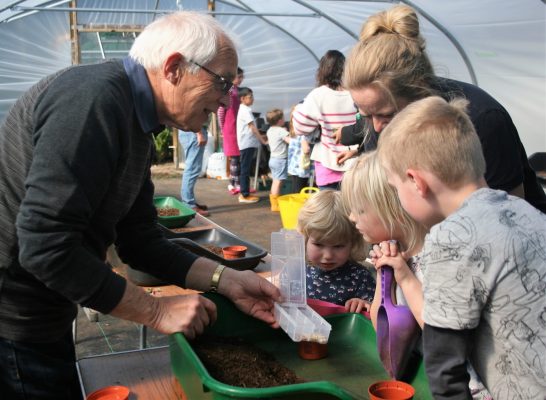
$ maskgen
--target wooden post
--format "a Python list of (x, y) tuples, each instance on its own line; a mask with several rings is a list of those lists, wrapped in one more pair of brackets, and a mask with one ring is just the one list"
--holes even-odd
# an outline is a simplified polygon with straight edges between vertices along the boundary
[[(71, 47), (71, 60), (73, 65), (78, 65), (81, 61), (81, 55), (79, 43), (79, 37), (77, 23), (77, 12), (72, 10), (69, 14), (70, 33)], [(76, 8), (76, 1), (72, 0), (70, 3), (70, 8)]]
[[(213, 114), (210, 119), (209, 128), (212, 133), (214, 140), (214, 152), (215, 152), (219, 149), (220, 145), (220, 133), (218, 121), (217, 116), (216, 114)], [(214, 12), (215, 10), (215, 0), (208, 0), (207, 3), (207, 8), (209, 12)]]

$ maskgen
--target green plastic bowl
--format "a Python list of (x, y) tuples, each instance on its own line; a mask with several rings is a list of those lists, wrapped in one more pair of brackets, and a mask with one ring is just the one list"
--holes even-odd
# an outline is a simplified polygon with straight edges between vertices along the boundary
[(168, 228), (176, 228), (184, 226), (192, 219), (195, 217), (196, 212), (188, 206), (180, 201), (174, 197), (170, 196), (164, 197), (154, 197), (154, 204), (156, 209), (161, 208), (174, 208), (179, 210), (180, 214), (176, 216), (158, 216), (158, 222), (162, 225)]
[[(232, 386), (220, 382), (212, 377), (194, 351), (191, 343), (180, 332), (170, 336), (171, 367), (176, 378), (181, 385), (188, 399), (197, 400), (270, 399), (297, 400), (351, 400), (368, 399), (368, 386), (378, 381), (389, 380), (389, 376), (384, 369), (378, 354), (375, 333), (370, 321), (361, 315), (352, 313), (340, 314), (325, 317), (333, 327), (328, 344), (328, 357), (318, 360), (302, 360), (298, 354), (297, 345), (281, 329), (272, 329), (265, 324), (241, 312), (227, 299), (217, 294), (208, 293), (204, 295), (216, 303), (218, 320), (212, 325), (206, 328), (206, 333), (224, 337), (239, 337), (269, 353), (274, 355), (278, 362), (291, 369), (307, 382), (267, 388), (248, 388)], [(408, 369), (412, 372), (404, 379), (415, 388), (415, 399), (424, 400), (432, 400), (428, 385), (423, 363), (421, 358), (415, 358), (410, 361)]]

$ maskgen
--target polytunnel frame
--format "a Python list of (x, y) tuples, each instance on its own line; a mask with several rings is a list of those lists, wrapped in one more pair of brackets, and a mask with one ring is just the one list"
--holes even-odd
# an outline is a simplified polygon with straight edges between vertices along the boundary
[[(478, 80), (471, 62), (465, 50), (451, 32), (423, 9), (412, 2), (408, 0), (401, 0), (397, 1), (389, 0), (344, 0), (349, 1), (375, 3), (402, 3), (408, 5), (414, 9), (444, 35), (453, 45), (461, 57), (468, 71), (473, 84), (478, 85)], [(18, 0), (7, 7), (0, 9), (0, 13), (8, 9), (21, 10), (21, 13), (11, 16), (0, 22), (1, 23), (6, 23), (17, 17), (22, 18), (21, 14), (29, 11), (33, 12), (40, 11), (52, 11), (77, 13), (78, 11), (105, 12), (143, 13), (158, 14), (163, 14), (174, 10), (126, 10), (112, 9), (90, 8), (86, 9), (74, 7), (32, 7), (18, 6), (26, 0)], [(267, 16), (294, 16), (297, 14), (289, 13), (258, 13), (253, 11), (251, 7), (241, 0), (234, 0), (240, 5), (221, 0), (209, 0), (209, 7), (214, 10), (216, 2), (222, 3), (229, 6), (246, 11), (240, 14), (245, 16), (256, 16), (271, 26), (287, 35), (306, 49), (313, 58), (318, 61), (318, 56), (304, 43), (295, 36), (277, 24), (265, 18)], [(291, 0), (294, 2), (312, 11), (317, 15), (323, 18), (339, 28), (352, 37), (358, 39), (357, 35), (327, 15), (319, 9), (309, 4), (304, 0)], [(213, 15), (239, 15), (239, 14), (226, 12), (207, 11), (206, 13)], [(68, 0), (55, 3), (60, 4), (73, 0)], [(314, 15), (301, 14), (297, 16), (312, 16)], [(251, 9), (253, 12), (246, 12)]]

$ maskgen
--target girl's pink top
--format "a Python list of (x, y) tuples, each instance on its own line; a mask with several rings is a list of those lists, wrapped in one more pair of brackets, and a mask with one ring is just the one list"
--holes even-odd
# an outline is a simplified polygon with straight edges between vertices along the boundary
[(238, 88), (234, 85), (230, 92), (230, 105), (224, 112), (224, 122), (222, 127), (223, 139), (223, 151), (226, 156), (239, 156), (240, 153), (237, 142), (236, 121), (240, 103), (238, 95)]

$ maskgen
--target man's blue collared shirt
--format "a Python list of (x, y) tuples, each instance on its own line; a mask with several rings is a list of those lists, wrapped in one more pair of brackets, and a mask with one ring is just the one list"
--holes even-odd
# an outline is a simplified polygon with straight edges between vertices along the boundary
[(131, 57), (125, 57), (123, 60), (124, 67), (129, 79), (134, 100), (135, 108), (138, 120), (143, 131), (147, 133), (157, 133), (163, 130), (165, 126), (160, 124), (158, 117), (152, 90), (145, 70), (143, 66), (137, 63)]

